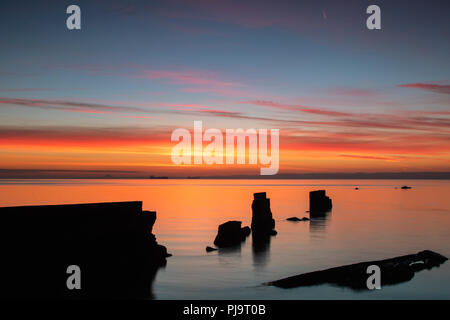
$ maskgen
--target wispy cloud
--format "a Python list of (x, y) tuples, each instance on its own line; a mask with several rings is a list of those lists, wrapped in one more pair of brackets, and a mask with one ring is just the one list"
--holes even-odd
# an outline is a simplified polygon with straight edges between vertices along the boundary
[(305, 113), (322, 115), (331, 116), (349, 116), (349, 113), (330, 110), (314, 108), (300, 105), (296, 105), (284, 104), (271, 101), (259, 100), (254, 100), (250, 101), (242, 101), (238, 103), (245, 104), (249, 104), (259, 106), (267, 107), (277, 109), (300, 112)]
[[(390, 160), (399, 159), (403, 156), (409, 156), (445, 155), (450, 152), (450, 136), (436, 133), (431, 133), (423, 134), (411, 132), (378, 132), (372, 135), (359, 135), (358, 132), (335, 132), (331, 131), (313, 132), (304, 133), (292, 131), (290, 132), (282, 131), (283, 136), (280, 139), (283, 145), (283, 149), (290, 150), (294, 152), (325, 152), (331, 155), (342, 157), (366, 159), (379, 160)], [(345, 130), (343, 127), (339, 130)]]
[(269, 118), (254, 116), (250, 116), (240, 112), (219, 109), (209, 106), (194, 104), (155, 103), (143, 104), (152, 108), (143, 107), (121, 106), (117, 105), (85, 102), (64, 100), (38, 99), (30, 99), (16, 98), (0, 97), (0, 107), (9, 107), (12, 105), (29, 108), (37, 108), (45, 110), (55, 110), (67, 112), (72, 112), (96, 114), (113, 114), (142, 113), (146, 115), (121, 115), (121, 117), (140, 119), (151, 119), (156, 118), (155, 114), (167, 114), (194, 115), (238, 119), (257, 120), (274, 122), (274, 118)]
[(144, 108), (109, 105), (63, 100), (39, 99), (10, 98), (6, 97), (0, 97), (0, 105), (16, 105), (24, 107), (64, 111), (70, 112), (93, 113), (101, 113), (105, 114), (112, 113), (136, 112), (147, 113), (151, 113), (152, 111)]
[(327, 90), (327, 93), (331, 93), (331, 94), (344, 96), (357, 97), (373, 97), (379, 95), (379, 92), (376, 91), (372, 89), (351, 88), (345, 87), (335, 87), (337, 88), (332, 88)]
[(146, 145), (149, 146), (156, 144), (166, 144), (170, 139), (170, 130), (158, 129), (147, 129), (126, 127), (106, 128), (72, 127), (60, 127), (56, 126), (46, 127), (30, 127), (24, 128), (20, 127), (2, 126), (0, 129), (0, 143), (3, 145), (39, 145), (73, 147), (108, 147)]
[(240, 82), (224, 80), (218, 73), (205, 71), (191, 70), (184, 71), (162, 70), (150, 70), (142, 72), (138, 77), (166, 81), (171, 84), (183, 86), (182, 91), (194, 93), (211, 93), (222, 96), (245, 96), (243, 89), (246, 86)]
[(393, 157), (389, 157), (375, 156), (365, 155), (347, 154), (341, 154), (338, 156), (342, 157), (353, 158), (362, 159), (373, 160), (377, 160), (392, 161), (397, 160)]
[(427, 91), (439, 93), (444, 94), (450, 94), (450, 85), (445, 85), (434, 83), (411, 83), (409, 84), (402, 84), (398, 85), (399, 87), (408, 88), (413, 88)]
[(28, 92), (45, 91), (52, 91), (56, 89), (46, 88), (7, 88), (5, 89), (0, 89), (0, 92)]

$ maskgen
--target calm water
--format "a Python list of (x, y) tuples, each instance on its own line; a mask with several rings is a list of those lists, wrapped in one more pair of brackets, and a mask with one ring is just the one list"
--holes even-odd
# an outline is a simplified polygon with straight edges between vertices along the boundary
[[(450, 299), (450, 262), (432, 270), (417, 273), (413, 280), (402, 284), (384, 287), (380, 290), (361, 292), (327, 285), (290, 289), (282, 289), (260, 285), (265, 282), (301, 273), (360, 261), (387, 258), (429, 249), (450, 257), (450, 181), (349, 180), (104, 180), (0, 180), (0, 206), (142, 200), (146, 210), (156, 210), (158, 215), (154, 229), (158, 242), (166, 246), (173, 255), (164, 269), (160, 269), (153, 286), (156, 299)], [(270, 198), (278, 235), (272, 238), (270, 245), (263, 251), (253, 251), (251, 236), (239, 248), (206, 254), (205, 247), (212, 244), (219, 224), (231, 220), (242, 220), (244, 225), (250, 225), (252, 194), (264, 190)], [(290, 216), (308, 216), (308, 191), (324, 188), (333, 200), (333, 210), (326, 218), (298, 223), (283, 221)], [(411, 190), (394, 189), (403, 185), (414, 186)], [(353, 190), (356, 185), (361, 190)]]

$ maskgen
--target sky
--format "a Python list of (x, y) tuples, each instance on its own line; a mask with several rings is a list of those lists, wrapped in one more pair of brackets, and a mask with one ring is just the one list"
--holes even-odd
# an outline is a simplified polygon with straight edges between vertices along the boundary
[[(63, 175), (110, 174), (114, 176), (152, 175), (172, 176), (256, 174), (260, 171), (256, 165), (175, 165), (171, 160), (171, 133), (178, 128), (193, 130), (194, 121), (202, 121), (204, 128), (280, 129), (279, 173), (376, 172), (450, 172), (450, 26), (448, 1), (368, 1), (364, 0), (334, 1), (251, 1), (247, 0), (119, 1), (112, 0), (32, 1), (17, 0), (0, 2), (0, 176), (8, 177), (8, 173), (53, 171)], [(66, 26), (66, 7), (76, 3), (81, 9), (81, 30), (69, 30)], [(381, 8), (381, 30), (368, 30), (366, 8), (374, 3)]]

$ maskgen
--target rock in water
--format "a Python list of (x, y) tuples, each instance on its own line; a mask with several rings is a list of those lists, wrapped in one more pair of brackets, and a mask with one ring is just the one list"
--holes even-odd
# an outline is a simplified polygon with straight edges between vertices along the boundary
[(214, 241), (214, 244), (219, 247), (228, 247), (236, 245), (243, 241), (250, 233), (250, 228), (248, 227), (241, 228), (242, 221), (229, 221), (218, 226), (218, 233)]
[(447, 258), (435, 252), (428, 250), (417, 253), (383, 260), (364, 262), (317, 271), (302, 274), (274, 281), (266, 284), (284, 288), (289, 288), (327, 284), (332, 284), (357, 290), (367, 289), (367, 280), (368, 276), (367, 269), (370, 266), (375, 265), (380, 268), (382, 285), (391, 285), (411, 280), (416, 272), (426, 269), (430, 269), (438, 266), (446, 262)]
[(324, 213), (332, 209), (332, 200), (327, 196), (326, 195), (326, 191), (324, 190), (318, 190), (316, 191), (312, 191), (309, 193), (310, 205), (310, 215), (319, 214)]
[[(156, 211), (142, 211), (142, 201), (124, 202), (8, 207), (0, 208), (3, 229), (0, 235), (0, 248), (2, 255), (2, 262), (0, 266), (0, 273), (7, 276), (2, 278), (2, 288), (0, 298), (17, 299), (36, 297), (40, 299), (104, 299), (108, 298), (119, 299), (147, 299), (153, 297), (151, 285), (159, 267), (166, 265), (167, 249), (158, 243), (152, 229), (156, 219)], [(70, 265), (77, 265), (80, 270), (81, 290), (71, 290), (65, 285), (69, 275), (66, 271)]]
[(310, 219), (306, 217), (301, 218), (301, 219), (297, 217), (292, 217), (285, 219), (288, 221), (296, 222), (305, 221), (309, 221)]
[(241, 231), (241, 232), (244, 236), (245, 237), (249, 236), (251, 232), (251, 231), (250, 227), (246, 226), (242, 228)]
[(206, 248), (207, 253), (208, 252), (217, 251), (218, 249), (208, 246)]
[(269, 235), (274, 235), (275, 221), (272, 216), (272, 213), (270, 207), (270, 199), (266, 198), (266, 192), (262, 192), (254, 194), (254, 199), (252, 203), (252, 220), (251, 227), (253, 234), (254, 238), (259, 236), (263, 237)]

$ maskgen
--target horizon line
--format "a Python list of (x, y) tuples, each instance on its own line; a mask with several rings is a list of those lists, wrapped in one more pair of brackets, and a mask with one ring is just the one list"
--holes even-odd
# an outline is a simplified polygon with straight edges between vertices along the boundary
[(273, 175), (236, 174), (226, 175), (186, 175), (182, 176), (178, 175), (163, 175), (151, 173), (144, 173), (133, 171), (126, 171), (122, 170), (118, 171), (96, 170), (64, 170), (58, 169), (54, 170), (44, 169), (0, 169), (0, 179), (99, 179), (147, 179), (151, 180), (166, 179), (203, 179), (201, 180), (222, 179), (240, 180), (247, 179), (276, 180), (284, 180), (331, 179), (412, 179), (450, 180), (450, 171), (436, 172), (425, 171), (409, 172), (354, 172), (306, 173), (284, 173)]

